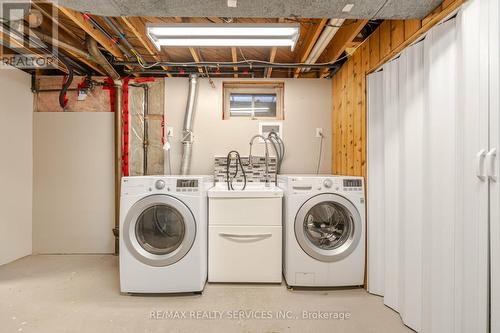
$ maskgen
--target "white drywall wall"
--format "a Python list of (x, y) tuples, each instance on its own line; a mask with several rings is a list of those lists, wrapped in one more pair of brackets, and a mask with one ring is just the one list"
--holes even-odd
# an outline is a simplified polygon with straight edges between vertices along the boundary
[(34, 116), (34, 182), (33, 253), (114, 253), (114, 238), (111, 231), (114, 226), (114, 177), (113, 122), (114, 112), (36, 112)]
[(5, 67), (0, 70), (0, 152), (1, 156), (0, 171), (0, 265), (7, 263), (32, 253), (32, 194), (33, 174), (32, 170), (33, 160), (33, 96), (30, 88), (31, 82), (30, 75), (17, 69), (6, 69)]
[[(325, 136), (323, 144), (323, 154), (320, 173), (331, 173), (331, 127), (332, 97), (331, 80), (319, 79), (280, 79), (275, 81), (284, 81), (284, 112), (283, 131), (286, 148), (286, 154), (281, 173), (316, 173), (319, 150), (319, 140), (316, 136), (316, 128), (322, 128)], [(222, 83), (233, 80), (213, 78), (215, 88), (212, 88), (207, 79), (201, 78), (200, 82), (194, 127), (195, 138), (191, 170), (191, 174), (213, 174), (214, 160), (214, 155), (226, 155), (229, 151), (234, 149), (246, 156), (249, 152), (249, 141), (253, 135), (258, 134), (259, 126), (259, 120), (238, 119), (222, 120), (223, 104)], [(174, 126), (174, 136), (172, 140), (172, 170), (174, 174), (178, 173), (182, 153), (181, 140), (183, 122), (188, 90), (188, 78), (166, 78), (166, 90), (165, 112), (166, 126)], [(244, 81), (241, 79), (233, 79), (237, 81)]]

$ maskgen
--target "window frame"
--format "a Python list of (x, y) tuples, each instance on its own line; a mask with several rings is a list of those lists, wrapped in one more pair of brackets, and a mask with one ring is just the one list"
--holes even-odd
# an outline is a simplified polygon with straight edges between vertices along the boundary
[[(222, 86), (223, 94), (223, 120), (239, 119), (246, 120), (268, 120), (272, 121), (277, 120), (284, 120), (284, 82), (241, 82), (229, 81), (227, 82), (223, 82)], [(271, 117), (243, 116), (231, 116), (230, 107), (230, 97), (232, 93), (251, 94), (270, 94), (272, 93), (276, 94), (276, 117)]]

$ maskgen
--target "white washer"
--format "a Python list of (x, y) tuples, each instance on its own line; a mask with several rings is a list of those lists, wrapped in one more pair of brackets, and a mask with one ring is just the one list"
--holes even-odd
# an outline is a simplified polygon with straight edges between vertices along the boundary
[(318, 287), (358, 286), (364, 284), (365, 250), (365, 207), (364, 186), (363, 177), (354, 177), (315, 175), (284, 175), (279, 177), (279, 186), (285, 191), (283, 212), (284, 224), (284, 253), (283, 268), (286, 281), (289, 286)]
[(140, 177), (125, 177), (122, 181), (120, 217), (120, 284), (122, 292), (135, 293), (163, 293), (202, 292), (207, 278), (207, 190), (213, 186), (213, 178), (208, 176), (142, 176)]

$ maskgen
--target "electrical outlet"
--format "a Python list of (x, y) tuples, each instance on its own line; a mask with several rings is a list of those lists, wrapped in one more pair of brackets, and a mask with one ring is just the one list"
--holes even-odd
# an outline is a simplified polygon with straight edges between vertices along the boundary
[(316, 128), (316, 137), (319, 138), (323, 136), (323, 128)]
[(170, 138), (173, 138), (174, 136), (174, 128), (172, 127), (168, 127), (170, 126), (166, 127), (166, 136)]

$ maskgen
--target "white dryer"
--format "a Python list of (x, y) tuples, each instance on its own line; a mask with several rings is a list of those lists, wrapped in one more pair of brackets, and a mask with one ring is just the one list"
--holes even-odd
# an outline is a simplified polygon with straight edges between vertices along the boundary
[(365, 207), (364, 186), (363, 177), (354, 177), (315, 175), (281, 175), (279, 179), (279, 185), (285, 192), (283, 210), (284, 228), (284, 252), (283, 268), (286, 281), (289, 286), (321, 287), (359, 286), (364, 284), (365, 250)]
[(140, 177), (124, 177), (122, 181), (120, 217), (120, 286), (122, 292), (133, 293), (164, 293), (201, 292), (204, 288), (207, 277), (207, 190), (213, 186), (213, 178), (206, 176), (142, 176)]

